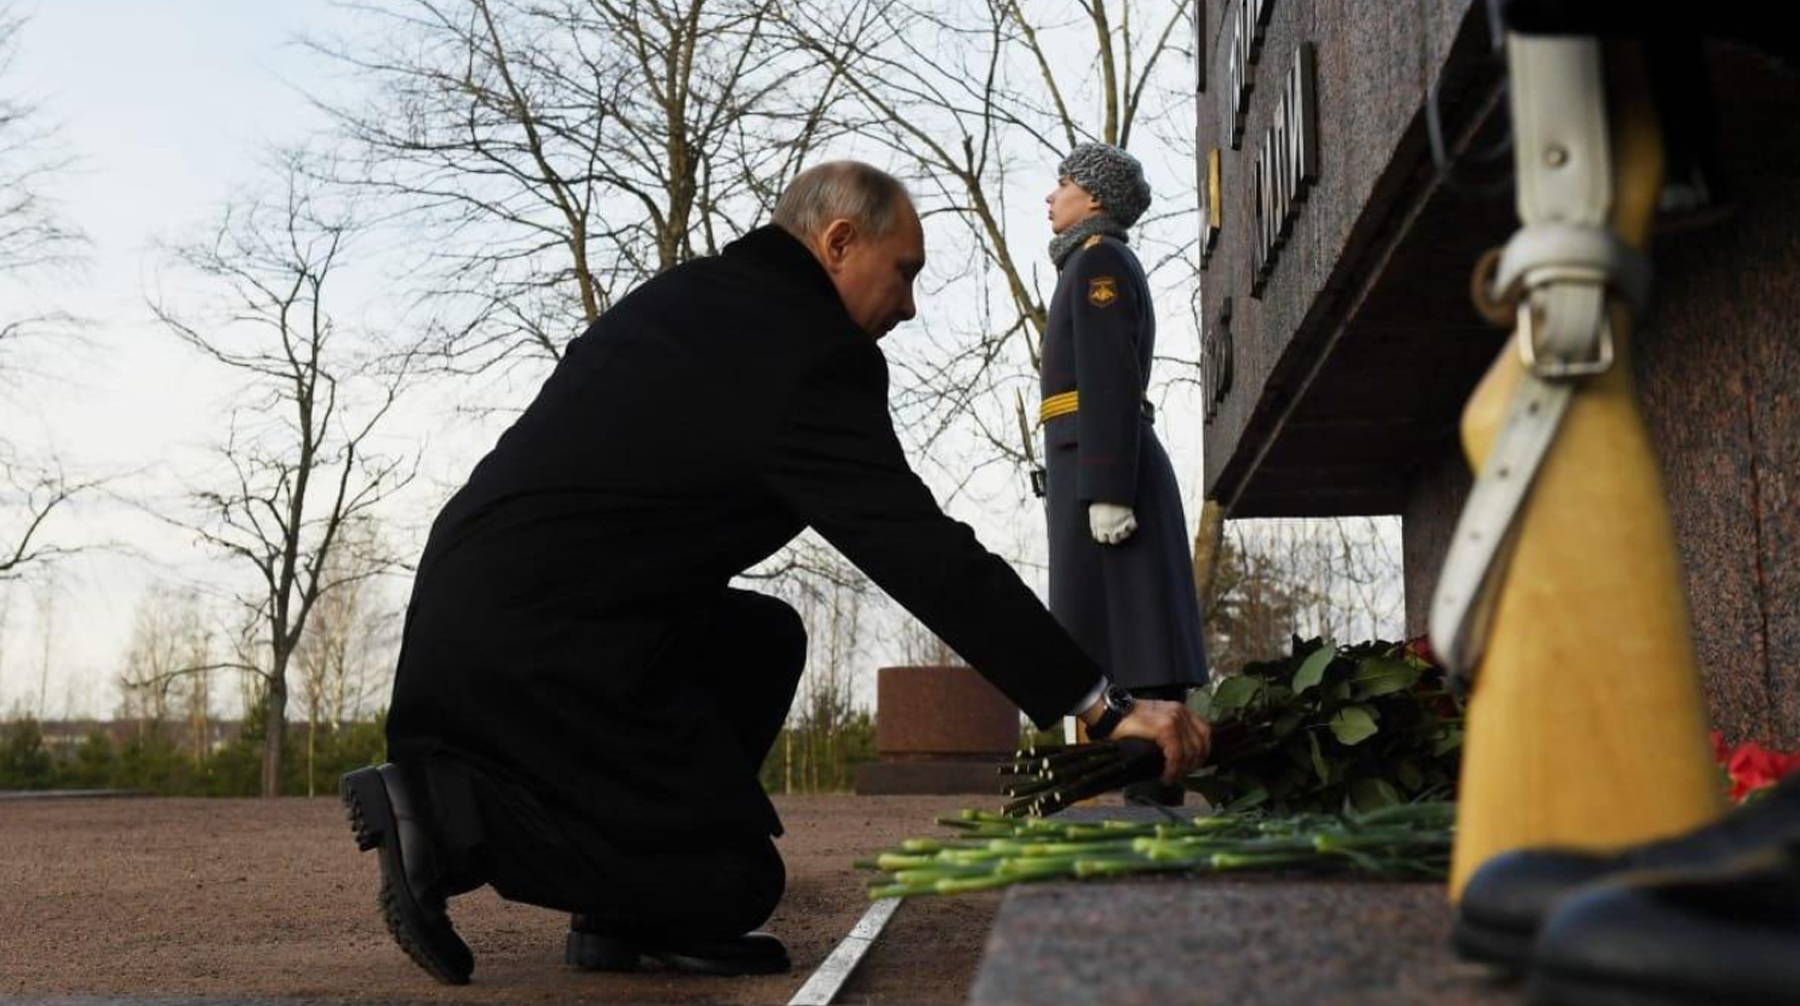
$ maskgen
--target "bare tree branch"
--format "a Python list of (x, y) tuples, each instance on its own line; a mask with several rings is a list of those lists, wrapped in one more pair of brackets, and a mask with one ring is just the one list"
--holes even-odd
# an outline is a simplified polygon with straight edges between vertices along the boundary
[(256, 619), (266, 660), (240, 660), (267, 679), (267, 728), (262, 781), (264, 795), (279, 794), (289, 670), (317, 604), (329, 591), (400, 565), (369, 531), (381, 503), (412, 481), (418, 461), (382, 457), (371, 450), (374, 435), (411, 376), (404, 368), (378, 371), (371, 355), (358, 356), (343, 340), (328, 304), (327, 289), (359, 227), (352, 205), (337, 205), (321, 194), (303, 154), (288, 154), (279, 163), (279, 184), (273, 196), (237, 203), (225, 211), (208, 239), (167, 248), (170, 263), (211, 295), (204, 311), (177, 308), (160, 296), (150, 300), (151, 313), (183, 344), (241, 379), (247, 406), (232, 411), (219, 455), (230, 471), (214, 484), (189, 492), (190, 512), (169, 518), (227, 557), (256, 572), (256, 585), (235, 598)]

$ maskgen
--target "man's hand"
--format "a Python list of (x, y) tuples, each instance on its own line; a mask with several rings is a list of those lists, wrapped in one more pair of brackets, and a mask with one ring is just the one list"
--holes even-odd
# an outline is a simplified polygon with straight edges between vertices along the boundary
[(1108, 739), (1138, 737), (1154, 741), (1162, 751), (1165, 765), (1162, 782), (1176, 785), (1203, 764), (1210, 752), (1210, 726), (1181, 702), (1146, 699), (1137, 699), (1131, 713), (1120, 721)]
[(1135, 531), (1137, 524), (1131, 507), (1102, 502), (1092, 502), (1088, 510), (1091, 535), (1096, 542), (1114, 546), (1124, 541)]

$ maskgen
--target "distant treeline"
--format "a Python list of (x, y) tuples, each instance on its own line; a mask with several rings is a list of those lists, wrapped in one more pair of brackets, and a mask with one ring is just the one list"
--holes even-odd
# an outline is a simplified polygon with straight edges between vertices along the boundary
[[(242, 727), (197, 755), (184, 722), (147, 720), (124, 724), (92, 724), (78, 739), (47, 736), (43, 725), (29, 717), (0, 725), (0, 790), (121, 789), (163, 796), (246, 797), (259, 795), (264, 736), (261, 715), (246, 716)], [(802, 724), (782, 731), (761, 772), (762, 781), (769, 792), (847, 792), (853, 787), (855, 766), (875, 759), (873, 718), (860, 710), (828, 731)], [(372, 720), (310, 730), (304, 723), (288, 728), (282, 792), (294, 795), (334, 795), (341, 774), (385, 759), (385, 716)]]
[(761, 770), (761, 780), (768, 793), (848, 792), (853, 789), (856, 766), (876, 760), (874, 717), (866, 710), (856, 709), (832, 721), (821, 722), (808, 718), (781, 731)]
[[(0, 790), (117, 789), (166, 796), (246, 797), (260, 794), (264, 739), (261, 717), (249, 717), (242, 730), (196, 756), (182, 722), (140, 720), (122, 731), (96, 723), (73, 743), (48, 744), (42, 724), (28, 717), (0, 727)], [(305, 724), (289, 727), (283, 744), (292, 754), (283, 761), (285, 793), (300, 795), (336, 793), (338, 776), (355, 768), (380, 762), (385, 754), (384, 721), (378, 720), (310, 730), (311, 759), (307, 758), (310, 731)]]

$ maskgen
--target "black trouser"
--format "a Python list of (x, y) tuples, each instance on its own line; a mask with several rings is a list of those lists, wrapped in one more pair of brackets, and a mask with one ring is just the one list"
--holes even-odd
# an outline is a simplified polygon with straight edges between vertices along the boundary
[[(605, 824), (578, 819), (543, 801), (529, 782), (459, 752), (439, 747), (418, 766), (405, 766), (412, 777), (424, 779), (450, 863), (449, 893), (461, 893), (488, 882), (506, 899), (584, 914), (596, 930), (646, 938), (705, 939), (734, 936), (749, 931), (769, 917), (785, 888), (785, 868), (769, 836), (724, 835), (650, 845), (607, 835)], [(700, 675), (723, 720), (734, 728), (748, 763), (758, 770), (780, 732), (804, 666), (807, 639), (799, 616), (784, 602), (748, 591), (730, 590), (712, 617), (677, 639), (659, 660), (658, 673)]]

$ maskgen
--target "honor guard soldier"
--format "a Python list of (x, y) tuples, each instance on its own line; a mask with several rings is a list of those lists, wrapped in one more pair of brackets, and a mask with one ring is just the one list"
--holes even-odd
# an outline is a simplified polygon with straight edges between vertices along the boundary
[[(1184, 513), (1175, 474), (1153, 428), (1154, 411), (1146, 397), (1155, 346), (1154, 307), (1143, 268), (1127, 243), (1128, 229), (1149, 206), (1151, 195), (1139, 162), (1115, 146), (1093, 143), (1077, 146), (1058, 166), (1059, 183), (1046, 199), (1054, 236), (1048, 251), (1060, 274), (1051, 302), (1042, 353), (1040, 419), (1044, 428), (1048, 498), (1050, 608), (1060, 623), (1117, 684), (1136, 696), (1181, 701), (1189, 689), (1208, 679)], [(1129, 795), (1180, 804), (1183, 788), (1151, 785), (1127, 791)]]

